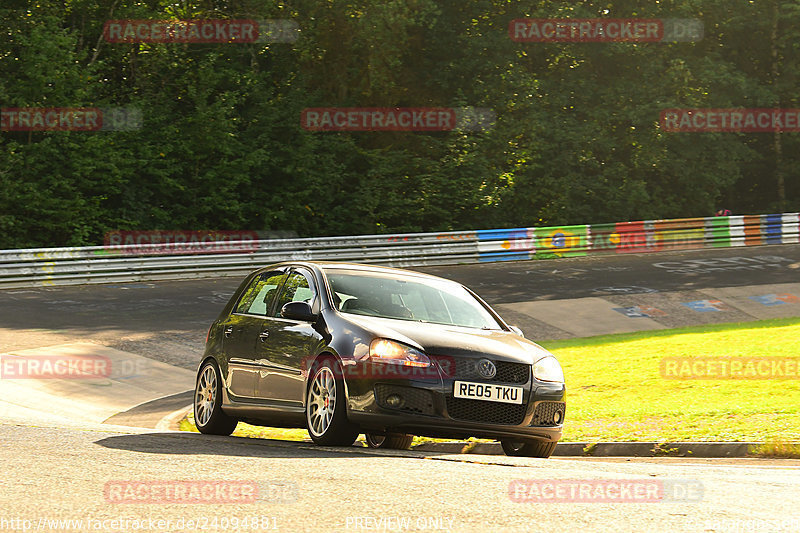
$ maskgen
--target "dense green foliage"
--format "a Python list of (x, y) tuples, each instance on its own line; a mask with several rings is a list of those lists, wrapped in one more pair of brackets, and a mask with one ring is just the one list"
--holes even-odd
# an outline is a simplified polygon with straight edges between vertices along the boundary
[[(291, 230), (305, 236), (530, 226), (711, 215), (720, 206), (741, 214), (800, 209), (798, 133), (666, 133), (657, 127), (661, 109), (680, 107), (800, 107), (795, 87), (800, 69), (800, 3), (777, 0), (556, 1), (470, 0), (297, 0), (272, 3), (261, 0), (2, 0), (0, 14), (0, 107), (137, 106), (145, 113), (142, 129), (124, 132), (0, 132), (0, 248), (101, 243), (104, 232), (114, 229), (202, 229)], [(516, 43), (508, 37), (509, 20), (523, 17), (697, 18), (704, 22), (705, 37), (696, 43)], [(486, 132), (310, 132), (300, 126), (300, 112), (307, 107), (466, 106), (493, 108), (498, 122)], [(296, 43), (175, 44), (113, 44), (102, 39), (103, 22), (109, 19), (215, 19), (294, 19), (303, 31)]]

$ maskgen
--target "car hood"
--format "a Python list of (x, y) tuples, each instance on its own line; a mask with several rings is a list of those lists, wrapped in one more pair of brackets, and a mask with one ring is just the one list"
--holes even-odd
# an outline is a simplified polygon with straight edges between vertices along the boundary
[(374, 317), (369, 317), (350, 314), (342, 314), (347, 320), (372, 333), (375, 337), (386, 338), (410, 345), (419, 349), (429, 355), (448, 356), (491, 356), (496, 359), (531, 364), (544, 357), (552, 354), (535, 343), (510, 332), (499, 330), (486, 330), (462, 327)]

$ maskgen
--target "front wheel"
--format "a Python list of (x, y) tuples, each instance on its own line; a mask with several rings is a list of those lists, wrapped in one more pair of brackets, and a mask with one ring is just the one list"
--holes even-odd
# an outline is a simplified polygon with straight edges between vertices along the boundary
[(324, 359), (313, 367), (306, 398), (306, 421), (309, 434), (312, 440), (318, 445), (333, 446), (349, 446), (353, 444), (359, 433), (358, 427), (348, 421), (346, 410), (346, 396), (341, 368), (336, 362), (330, 359)]
[(543, 458), (549, 458), (552, 454), (558, 442), (548, 442), (536, 440), (515, 440), (505, 439), (500, 442), (504, 452), (508, 456), (532, 457)]
[(413, 435), (403, 434), (395, 434), (391, 433), (386, 435), (378, 435), (367, 433), (365, 436), (366, 443), (371, 448), (395, 449), (402, 450), (409, 450), (413, 440)]
[(198, 430), (203, 434), (229, 435), (235, 430), (238, 421), (224, 413), (221, 408), (222, 398), (220, 373), (215, 362), (209, 360), (201, 368), (198, 373), (193, 405), (195, 424)]

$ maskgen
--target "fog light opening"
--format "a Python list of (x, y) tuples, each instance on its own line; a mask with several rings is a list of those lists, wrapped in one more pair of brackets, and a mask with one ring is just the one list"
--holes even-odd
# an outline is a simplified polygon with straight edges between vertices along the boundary
[(556, 424), (560, 424), (562, 421), (564, 416), (562, 411), (558, 409), (553, 416), (553, 422)]

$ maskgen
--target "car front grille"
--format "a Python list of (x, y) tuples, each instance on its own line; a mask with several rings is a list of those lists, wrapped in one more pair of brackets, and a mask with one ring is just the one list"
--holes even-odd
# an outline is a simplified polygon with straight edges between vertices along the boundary
[[(374, 389), (376, 399), (380, 407), (388, 409), (396, 410), (412, 414), (416, 414), (431, 415), (435, 414), (432, 394), (427, 390), (409, 387), (396, 386), (377, 384)], [(389, 406), (386, 399), (393, 394), (401, 397), (402, 401), (400, 405), (396, 407)]]
[(477, 363), (482, 358), (466, 358), (442, 356), (435, 356), (434, 358), (447, 377), (458, 379), (472, 379), (484, 381), (492, 381), (505, 383), (524, 384), (528, 382), (530, 375), (530, 365), (496, 360), (492, 360), (496, 368), (496, 374), (492, 379), (487, 379), (480, 375), (477, 369)]
[[(565, 413), (566, 406), (564, 402), (543, 401), (538, 403), (535, 409), (532, 421), (530, 426), (547, 427), (553, 427), (564, 423)], [(560, 422), (556, 423), (553, 418), (560, 412)]]
[(478, 400), (458, 398), (447, 396), (446, 401), (447, 409), (450, 417), (454, 419), (468, 421), (507, 425), (520, 425), (525, 415), (526, 408), (526, 404), (511, 404)]

